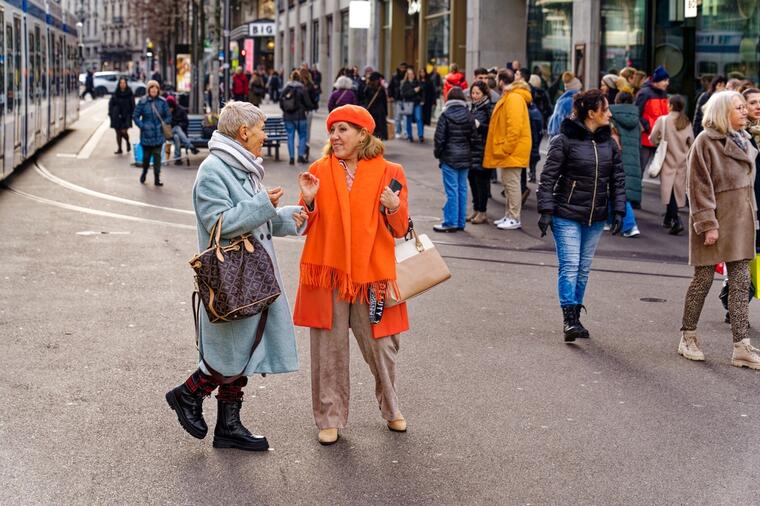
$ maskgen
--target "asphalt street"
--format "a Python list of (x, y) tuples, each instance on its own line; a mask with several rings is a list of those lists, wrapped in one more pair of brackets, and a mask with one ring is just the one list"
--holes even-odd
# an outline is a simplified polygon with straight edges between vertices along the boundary
[[(686, 264), (688, 238), (670, 236), (660, 226), (663, 211), (656, 187), (648, 184), (638, 222), (643, 235), (635, 239), (604, 236), (587, 291), (585, 323), (593, 338), (565, 346), (556, 292), (556, 264), (551, 237), (539, 238), (534, 195), (528, 200), (521, 231), (501, 231), (490, 225), (469, 226), (459, 234), (433, 234), (444, 201), (439, 171), (429, 139), (424, 146), (397, 139), (387, 143), (387, 159), (402, 163), (408, 175), (411, 209), (418, 230), (436, 240), (454, 275), (450, 281), (410, 302), (411, 330), (402, 336), (399, 369), (400, 404), (410, 428), (404, 435), (387, 431), (374, 400), (372, 376), (352, 343), (352, 400), (349, 424), (334, 447), (319, 446), (311, 413), (308, 329), (297, 329), (300, 372), (251, 378), (242, 417), (249, 428), (268, 437), (273, 450), (261, 454), (212, 449), (210, 436), (200, 442), (182, 431), (163, 394), (187, 377), (196, 363), (191, 303), (194, 276), (187, 262), (197, 250), (190, 188), (206, 151), (191, 157), (192, 165), (164, 167), (162, 188), (138, 183), (139, 172), (128, 155), (116, 155), (113, 131), (107, 128), (106, 100), (85, 101), (77, 125), (3, 184), (0, 194), (0, 347), (4, 369), (0, 389), (0, 464), (0, 504), (759, 504), (760, 455), (754, 437), (760, 418), (760, 373), (730, 366), (731, 338), (718, 298), (717, 278), (699, 326), (707, 362), (693, 363), (677, 356), (681, 309), (691, 270)], [(280, 163), (267, 158), (265, 184), (285, 187), (284, 204), (297, 201), (296, 174), (307, 166), (290, 167), (284, 147)], [(287, 294), (294, 300), (302, 238), (275, 240)], [(504, 213), (498, 186), (493, 186), (488, 215), (494, 220)], [(325, 140), (323, 112), (313, 121), (313, 152)], [(753, 339), (760, 328), (760, 303), (750, 307)], [(205, 417), (213, 429), (217, 405), (212, 398), (205, 403)]]

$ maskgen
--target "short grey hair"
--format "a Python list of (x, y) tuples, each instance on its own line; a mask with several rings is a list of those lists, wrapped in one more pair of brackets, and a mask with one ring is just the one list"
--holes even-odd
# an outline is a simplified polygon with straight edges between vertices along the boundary
[(727, 134), (731, 130), (730, 119), (730, 115), (734, 106), (733, 102), (735, 98), (739, 98), (742, 103), (746, 103), (744, 98), (739, 92), (727, 90), (714, 93), (703, 107), (703, 117), (702, 122), (703, 126), (711, 128), (723, 134)]
[(266, 117), (264, 113), (257, 107), (249, 102), (237, 101), (229, 101), (220, 112), (217, 128), (221, 133), (233, 139), (237, 138), (240, 127), (245, 126), (252, 127), (257, 125), (261, 122), (265, 121)]
[(339, 76), (335, 82), (334, 88), (339, 89), (353, 89), (353, 81), (349, 77), (345, 76)]

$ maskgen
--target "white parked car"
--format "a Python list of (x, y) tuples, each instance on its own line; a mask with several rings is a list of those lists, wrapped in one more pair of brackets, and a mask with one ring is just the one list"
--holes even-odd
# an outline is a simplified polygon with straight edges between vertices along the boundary
[[(123, 73), (116, 71), (103, 71), (94, 73), (94, 91), (97, 96), (102, 96), (106, 94), (112, 94), (116, 89), (118, 82), (121, 77), (126, 77), (128, 85), (136, 96), (143, 96), (146, 92), (146, 86), (144, 82), (137, 80)], [(86, 73), (79, 74), (79, 82), (83, 87), (85, 84)]]

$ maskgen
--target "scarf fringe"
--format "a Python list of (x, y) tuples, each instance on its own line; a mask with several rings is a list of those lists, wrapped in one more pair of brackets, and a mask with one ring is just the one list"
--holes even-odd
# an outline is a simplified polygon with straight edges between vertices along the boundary
[(340, 298), (347, 301), (357, 301), (363, 303), (369, 303), (369, 290), (373, 288), (380, 298), (385, 298), (387, 289), (392, 289), (395, 293), (399, 292), (396, 280), (380, 280), (363, 283), (357, 283), (352, 281), (349, 274), (329, 266), (309, 264), (301, 264), (300, 269), (301, 283), (308, 286), (337, 290)]

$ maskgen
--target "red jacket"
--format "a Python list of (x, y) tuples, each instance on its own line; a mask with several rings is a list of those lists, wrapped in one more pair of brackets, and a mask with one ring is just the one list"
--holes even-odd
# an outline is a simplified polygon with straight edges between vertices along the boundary
[(639, 92), (636, 98), (636, 104), (639, 110), (640, 120), (642, 128), (641, 141), (641, 145), (647, 147), (655, 147), (649, 139), (649, 135), (658, 117), (669, 114), (667, 92), (656, 88), (652, 87), (650, 83), (646, 83)]
[(243, 73), (236, 73), (233, 75), (232, 90), (233, 95), (248, 95), (248, 81), (247, 76)]
[(445, 100), (451, 88), (456, 86), (460, 87), (463, 91), (468, 88), (468, 84), (463, 73), (459, 72), (454, 72), (447, 75), (444, 81), (443, 88), (443, 96)]

